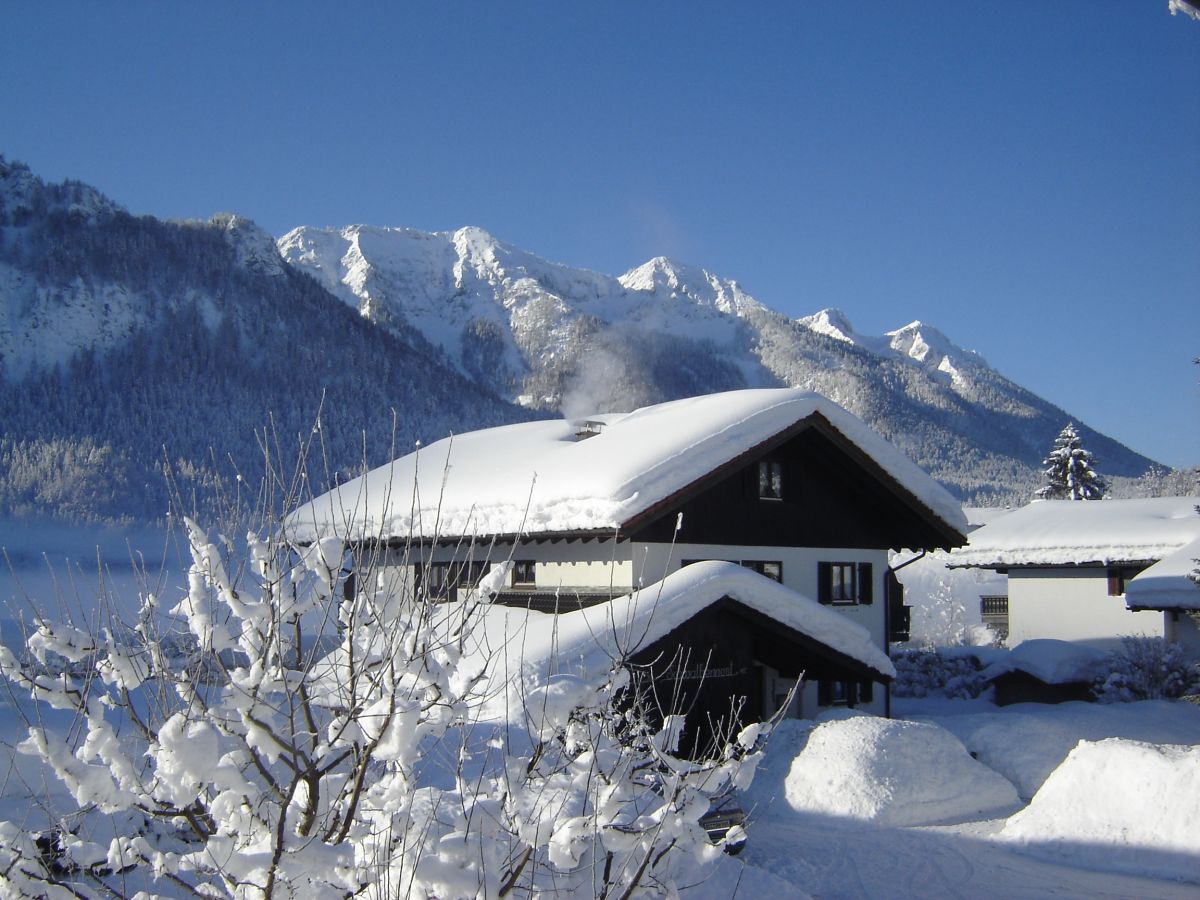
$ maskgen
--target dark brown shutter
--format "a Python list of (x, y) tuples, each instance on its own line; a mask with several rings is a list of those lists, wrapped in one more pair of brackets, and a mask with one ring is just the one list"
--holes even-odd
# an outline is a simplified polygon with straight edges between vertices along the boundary
[(825, 679), (821, 679), (818, 683), (818, 706), (830, 706), (832, 697), (831, 685), (829, 681)]
[(859, 563), (857, 575), (859, 598), (859, 603), (865, 605), (871, 605), (873, 602), (873, 590), (872, 567), (872, 563)]
[(818, 562), (818, 601), (823, 604), (830, 604), (832, 601), (832, 564), (829, 562)]

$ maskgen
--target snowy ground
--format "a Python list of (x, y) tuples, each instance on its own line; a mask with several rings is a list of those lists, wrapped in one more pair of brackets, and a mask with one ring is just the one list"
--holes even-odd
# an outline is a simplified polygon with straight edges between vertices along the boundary
[[(788, 883), (790, 892), (773, 896), (848, 898), (967, 898), (990, 897), (1035, 898), (1195, 898), (1200, 895), (1200, 850), (1191, 855), (1110, 845), (1059, 841), (1036, 842), (1020, 849), (999, 839), (1006, 817), (911, 827), (883, 827), (847, 816), (794, 811), (787, 797), (788, 774), (800, 736), (784, 734), (793, 744), (767, 756), (752, 790), (756, 806), (746, 849), (739, 858), (757, 876), (760, 869)], [(1078, 703), (1050, 706), (1023, 704), (999, 708), (985, 701), (925, 700), (897, 701), (894, 712), (900, 717), (943, 726), (993, 768), (1035, 792), (1078, 742), (1115, 736), (1161, 744), (1200, 747), (1200, 708), (1181, 702), (1156, 701), (1106, 706)], [(1142, 821), (1152, 820), (1161, 813), (1156, 794), (1188, 789), (1188, 784), (1132, 785), (1142, 801)], [(1175, 824), (1200, 834), (1200, 792), (1192, 792)], [(1078, 816), (1078, 810), (1063, 809), (1066, 815)], [(700, 892), (715, 899), (722, 894)]]
[[(751, 812), (748, 844), (740, 857), (728, 859), (686, 895), (706, 900), (806, 897), (837, 898), (953, 897), (1078, 898), (1200, 898), (1200, 851), (1193, 850), (1200, 825), (1200, 708), (1183, 702), (995, 706), (985, 700), (959, 701), (930, 698), (894, 702), (895, 717), (915, 724), (827, 720), (822, 741), (811, 741), (809, 725), (790, 722), (775, 736), (745, 804)], [(141, 585), (125, 552), (126, 533), (104, 535), (100, 554), (109, 562), (101, 579), (94, 563), (63, 566), (61, 558), (96, 559), (95, 542), (85, 548), (76, 536), (3, 527), (0, 522), (0, 546), (8, 547), (15, 572), (0, 564), (0, 594), (11, 604), (0, 612), (6, 642), (14, 637), (14, 621), (32, 608), (86, 607), (99, 585), (128, 614), (135, 610)], [(0, 691), (0, 818), (37, 826), (45, 797), (66, 798), (32, 759), (12, 752), (25, 733), (20, 707)], [(146, 560), (159, 584), (181, 584), (180, 569)], [(1081, 740), (1092, 742), (1073, 758), (1073, 769), (1061, 765)], [(53, 575), (36, 550), (50, 545)], [(140, 535), (139, 546), (155, 546), (154, 535)]]

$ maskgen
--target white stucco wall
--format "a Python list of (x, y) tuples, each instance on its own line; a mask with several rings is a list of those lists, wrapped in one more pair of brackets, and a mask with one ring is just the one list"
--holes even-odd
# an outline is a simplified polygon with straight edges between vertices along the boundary
[(388, 568), (407, 568), (410, 573), (412, 561), (430, 563), (471, 561), (478, 563), (494, 564), (508, 560), (535, 560), (535, 578), (537, 590), (581, 588), (619, 588), (624, 593), (632, 586), (631, 543), (611, 540), (597, 540), (585, 542), (526, 542), (514, 548), (511, 543), (479, 544), (472, 546), (441, 546), (434, 548), (415, 548), (410, 551), (391, 550), (387, 559)]
[(1162, 613), (1151, 611), (1132, 612), (1127, 609), (1124, 596), (1109, 596), (1107, 570), (1103, 567), (1080, 567), (1076, 568), (1014, 568), (1009, 570), (1009, 646), (1014, 646), (1024, 640), (1036, 638), (1049, 638), (1079, 642), (1109, 649), (1119, 649), (1121, 637), (1131, 635), (1164, 636), (1164, 618)]

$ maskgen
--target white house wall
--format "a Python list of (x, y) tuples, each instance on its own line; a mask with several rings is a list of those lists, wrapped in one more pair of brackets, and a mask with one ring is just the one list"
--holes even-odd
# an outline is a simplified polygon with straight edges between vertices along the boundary
[(535, 562), (535, 583), (539, 590), (582, 588), (600, 589), (619, 588), (623, 594), (633, 586), (630, 542), (590, 541), (533, 542), (519, 544), (515, 549), (511, 543), (462, 545), (389, 551), (388, 567), (406, 568), (411, 575), (412, 562), (431, 563), (472, 561), (495, 564), (509, 560), (531, 560)]
[(1009, 607), (1009, 645), (1013, 646), (1026, 639), (1049, 638), (1086, 643), (1108, 649), (1119, 648), (1121, 637), (1131, 635), (1164, 636), (1163, 614), (1153, 611), (1133, 612), (1127, 609), (1124, 596), (1109, 596), (1107, 570), (1102, 567), (1048, 568), (1010, 569), (1008, 585)]

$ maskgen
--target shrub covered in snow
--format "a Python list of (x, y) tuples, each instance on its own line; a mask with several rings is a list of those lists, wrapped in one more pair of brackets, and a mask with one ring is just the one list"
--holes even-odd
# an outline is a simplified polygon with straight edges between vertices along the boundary
[(952, 653), (940, 648), (896, 650), (891, 657), (898, 674), (893, 685), (893, 695), (899, 697), (923, 697), (939, 693), (951, 699), (971, 699), (979, 696), (988, 686), (982, 676), (980, 663), (977, 657), (969, 654)]
[(508, 679), (472, 650), (481, 600), (443, 605), (405, 591), (377, 591), (366, 560), (358, 558), (358, 581), (347, 587), (343, 544), (334, 538), (296, 547), (281, 538), (278, 521), (265, 537), (251, 533), (235, 566), (225, 539), (215, 540), (187, 521), (192, 561), (186, 591), (169, 614), (148, 594), (139, 623), (129, 628), (110, 615), (104, 631), (42, 621), (27, 642), (33, 665), (0, 646), (0, 672), (38, 704), (74, 715), (73, 726), (54, 731), (48, 716), (30, 715), (19, 749), (48, 765), (75, 802), (41, 824), (0, 822), (0, 895), (50, 898), (153, 895), (458, 898), (555, 895), (672, 896), (723, 855), (699, 823), (714, 801), (751, 780), (768, 728), (752, 725), (698, 762), (676, 756), (679, 717), (656, 718), (629, 698), (621, 659), (600, 678), (559, 677), (530, 687), (503, 721), (485, 716), (489, 698), (510, 697)]
[(1200, 678), (1200, 673), (1187, 657), (1181, 646), (1157, 637), (1128, 636), (1122, 639), (1122, 649), (1109, 654), (1110, 671), (1103, 677), (1097, 680), (1093, 689), (1097, 699), (1103, 703), (1124, 702), (1151, 699), (1170, 699), (1183, 696)]
[(1005, 778), (973, 759), (959, 740), (939, 725), (858, 715), (827, 721), (816, 726), (786, 774), (785, 791), (788, 804), (797, 811), (868, 820), (880, 825), (907, 826), (970, 819), (1012, 810), (1019, 802), (1015, 788)]

